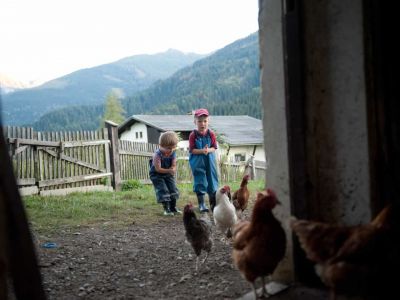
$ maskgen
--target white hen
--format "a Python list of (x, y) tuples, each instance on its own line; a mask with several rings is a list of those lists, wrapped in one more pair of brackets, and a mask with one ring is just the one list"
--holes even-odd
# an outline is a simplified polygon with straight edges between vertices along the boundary
[(213, 216), (216, 227), (228, 238), (232, 238), (232, 230), (233, 226), (237, 221), (237, 217), (235, 208), (229, 199), (228, 195), (230, 192), (230, 186), (225, 186), (221, 188), (216, 192), (216, 205), (213, 212)]

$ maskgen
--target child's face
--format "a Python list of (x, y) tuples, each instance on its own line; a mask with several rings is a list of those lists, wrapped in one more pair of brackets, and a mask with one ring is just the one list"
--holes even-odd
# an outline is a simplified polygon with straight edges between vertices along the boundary
[(160, 146), (160, 150), (162, 151), (164, 155), (168, 156), (172, 154), (175, 150), (177, 146), (178, 145), (173, 145), (175, 146)]
[(205, 133), (207, 131), (209, 122), (209, 117), (207, 116), (200, 116), (195, 119), (195, 125), (196, 125), (199, 132), (201, 133)]

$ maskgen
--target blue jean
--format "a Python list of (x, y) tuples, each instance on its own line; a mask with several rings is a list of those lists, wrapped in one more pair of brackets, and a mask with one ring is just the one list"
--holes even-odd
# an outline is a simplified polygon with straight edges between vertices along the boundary
[(190, 154), (189, 161), (193, 176), (194, 183), (193, 184), (193, 191), (199, 194), (204, 194), (206, 193), (211, 194), (215, 193), (218, 188), (218, 174), (214, 152), (207, 155), (198, 155)]
[(176, 201), (179, 197), (179, 191), (176, 185), (176, 181), (174, 177), (172, 175), (166, 174), (151, 174), (150, 178), (153, 184), (155, 191), (158, 204), (159, 203), (174, 200)]

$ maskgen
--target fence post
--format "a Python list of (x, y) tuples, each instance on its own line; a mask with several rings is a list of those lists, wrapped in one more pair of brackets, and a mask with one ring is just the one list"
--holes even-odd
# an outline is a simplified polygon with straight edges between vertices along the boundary
[[(252, 155), (248, 155), (250, 156), (246, 163), (245, 168), (245, 173), (247, 172), (250, 174), (250, 178), (251, 180), (255, 180), (256, 178), (255, 157)], [(250, 171), (248, 172), (247, 170), (249, 167), (250, 169)]]
[(256, 171), (255, 160), (255, 156), (251, 156), (251, 167), (252, 165), (251, 172), (251, 176), (252, 180), (255, 180), (256, 178)]
[(111, 149), (110, 154), (111, 172), (113, 173), (112, 180), (112, 185), (115, 191), (120, 191), (121, 189), (121, 181), (120, 166), (119, 155), (118, 132), (118, 124), (108, 120), (104, 121), (108, 132), (108, 137), (110, 141), (110, 145)]

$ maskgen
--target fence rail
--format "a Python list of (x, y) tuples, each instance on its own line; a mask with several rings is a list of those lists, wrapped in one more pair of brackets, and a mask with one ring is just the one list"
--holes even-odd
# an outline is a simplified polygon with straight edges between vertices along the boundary
[[(55, 194), (64, 194), (75, 191), (112, 190), (111, 183), (116, 190), (118, 182), (114, 182), (117, 177), (119, 182), (134, 179), (144, 183), (149, 183), (149, 159), (159, 145), (121, 140), (115, 140), (109, 128), (96, 131), (62, 132), (36, 132), (32, 128), (20, 127), (4, 127), (3, 130), (21, 195), (34, 194), (50, 195)], [(265, 163), (252, 160), (245, 162), (235, 163), (222, 160), (217, 163), (221, 182), (239, 181), (245, 172), (251, 173), (253, 179), (264, 178), (266, 168)], [(181, 150), (177, 150), (177, 182), (192, 182), (192, 175), (188, 161), (189, 153)], [(113, 153), (117, 153), (117, 161), (113, 160)]]

